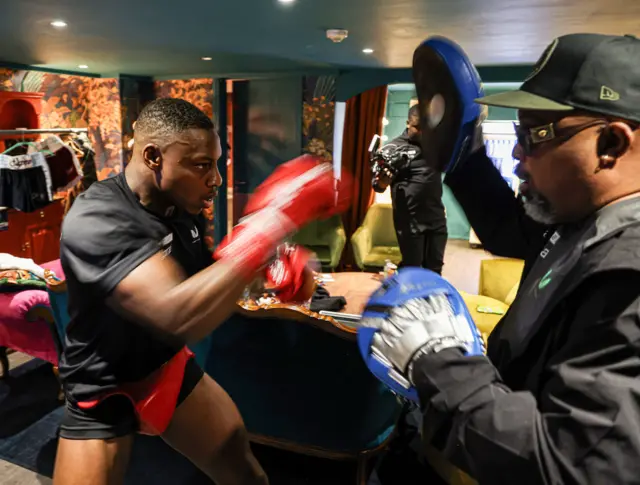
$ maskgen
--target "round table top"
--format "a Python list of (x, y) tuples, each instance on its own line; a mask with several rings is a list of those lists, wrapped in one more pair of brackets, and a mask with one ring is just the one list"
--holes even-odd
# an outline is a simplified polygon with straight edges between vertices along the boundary
[(340, 312), (352, 314), (361, 314), (371, 294), (380, 287), (382, 278), (378, 273), (355, 272), (342, 272), (340, 273), (330, 273), (334, 281), (327, 281), (324, 286), (331, 296), (344, 296), (347, 302), (345, 308)]

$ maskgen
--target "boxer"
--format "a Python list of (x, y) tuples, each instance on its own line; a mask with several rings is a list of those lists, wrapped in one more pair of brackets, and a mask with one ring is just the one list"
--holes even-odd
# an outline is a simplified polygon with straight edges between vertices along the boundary
[[(251, 195), (243, 219), (217, 247), (214, 263), (205, 243), (202, 210), (211, 206), (221, 180), (216, 164), (221, 153), (220, 142), (210, 118), (192, 104), (178, 99), (160, 99), (147, 104), (137, 120), (132, 158), (123, 173), (95, 184), (78, 196), (62, 225), (61, 262), (67, 280), (70, 322), (64, 336), (64, 349), (59, 368), (67, 400), (61, 427), (54, 474), (54, 485), (96, 484), (102, 485), (122, 483), (135, 433), (157, 434), (218, 484), (267, 484), (267, 477), (251, 452), (242, 418), (227, 393), (200, 369), (186, 345), (205, 338), (235, 310), (236, 301), (247, 284), (273, 262), (278, 245), (301, 226), (316, 218), (327, 217), (344, 209), (349, 200), (335, 193), (332, 167), (308, 155), (282, 165)], [(304, 258), (283, 261), (294, 266), (281, 290), (293, 298), (300, 292)]]
[[(632, 36), (570, 34), (552, 40), (519, 90), (478, 98), (477, 103), (518, 109), (517, 142), (513, 155), (520, 161), (515, 173), (523, 180), (518, 199), (486, 154), (478, 134), (480, 109), (473, 104), (473, 93), (481, 93), (480, 83), (462, 49), (446, 39), (429, 39), (416, 50), (414, 72), (423, 116), (423, 129), (432, 140), (424, 146), (446, 174), (445, 179), (485, 247), (496, 255), (526, 260), (516, 299), (489, 338), (485, 356), (474, 326), (454, 288), (433, 274), (400, 272), (372, 296), (358, 338), (367, 366), (400, 395), (419, 403), (423, 422), (423, 440), (481, 484), (640, 484), (640, 272), (640, 89), (640, 40)], [(432, 104), (438, 93), (442, 95), (439, 114)]]

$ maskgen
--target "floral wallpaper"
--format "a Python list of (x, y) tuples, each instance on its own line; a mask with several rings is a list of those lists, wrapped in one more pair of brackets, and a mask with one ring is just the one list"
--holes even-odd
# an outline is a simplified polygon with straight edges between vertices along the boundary
[(88, 134), (96, 154), (96, 167), (100, 180), (120, 172), (122, 165), (122, 151), (119, 89), (117, 80), (58, 74), (35, 71), (0, 69), (0, 90), (8, 91), (43, 92), (43, 106), (40, 122), (41, 128), (88, 128)]
[(214, 80), (209, 78), (203, 78), (199, 79), (177, 80), (155, 81), (156, 98), (174, 98), (183, 99), (195, 105), (211, 118), (213, 118), (213, 86)]
[[(213, 119), (213, 114), (214, 80), (210, 78), (202, 78), (198, 79), (178, 80), (164, 80), (155, 82), (155, 88), (156, 98), (174, 98), (183, 99), (195, 105), (211, 118)], [(203, 212), (207, 222), (205, 240), (209, 249), (213, 251), (214, 245), (214, 223), (215, 205), (210, 209)]]
[(303, 83), (303, 125), (302, 129), (303, 141), (303, 152), (312, 153), (322, 156), (329, 161), (333, 161), (333, 146), (336, 78), (332, 76), (322, 76), (320, 77), (305, 77)]
[(118, 79), (101, 78), (91, 79), (88, 95), (88, 106), (89, 136), (96, 152), (96, 165), (98, 172), (98, 176), (100, 180), (119, 173), (123, 170), (122, 131), (119, 86)]

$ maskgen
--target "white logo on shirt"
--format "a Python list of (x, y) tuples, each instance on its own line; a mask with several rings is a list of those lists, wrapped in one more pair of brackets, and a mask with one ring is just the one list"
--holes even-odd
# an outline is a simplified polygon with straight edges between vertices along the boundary
[[(557, 231), (550, 237), (549, 242), (552, 246), (556, 246), (555, 245), (560, 238), (560, 235)], [(550, 252), (552, 248), (546, 247), (540, 252), (540, 257), (544, 259)]]
[(161, 246), (163, 250), (164, 256), (169, 256), (171, 253), (172, 246), (171, 245), (173, 238), (173, 234), (171, 233), (167, 235), (167, 236), (163, 238), (161, 242)]
[(199, 241), (199, 232), (197, 226), (190, 230), (193, 240), (192, 242), (195, 243)]

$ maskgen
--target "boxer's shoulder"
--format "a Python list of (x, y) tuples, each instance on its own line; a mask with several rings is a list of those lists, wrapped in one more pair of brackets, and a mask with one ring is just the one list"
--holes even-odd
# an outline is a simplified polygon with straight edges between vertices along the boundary
[(102, 246), (107, 239), (118, 245), (143, 245), (148, 239), (157, 240), (162, 239), (169, 231), (164, 223), (144, 209), (127, 185), (123, 173), (114, 177), (95, 183), (78, 197), (63, 220), (61, 242), (63, 246), (72, 243), (90, 244), (99, 241)]

